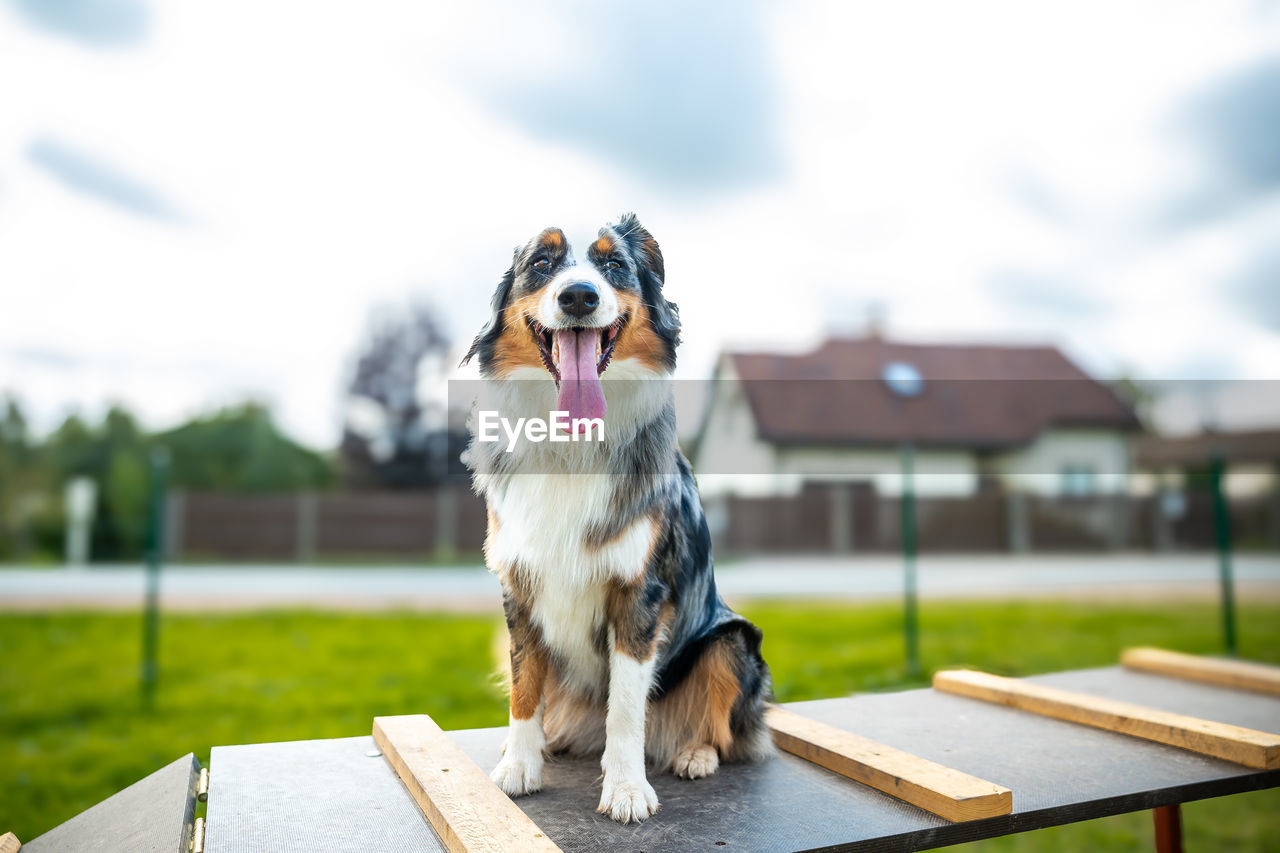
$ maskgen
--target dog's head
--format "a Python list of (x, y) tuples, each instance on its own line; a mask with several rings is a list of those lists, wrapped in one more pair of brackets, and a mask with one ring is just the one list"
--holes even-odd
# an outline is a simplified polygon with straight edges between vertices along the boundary
[(513, 261), (493, 297), (491, 319), (472, 344), (462, 363), (478, 358), (481, 375), (488, 379), (546, 379), (557, 383), (560, 406), (576, 417), (602, 417), (605, 406), (601, 380), (609, 370), (615, 378), (638, 379), (664, 377), (673, 370), (680, 326), (677, 306), (663, 297), (664, 263), (658, 243), (631, 213), (602, 228), (581, 258), (577, 258), (560, 228), (548, 228), (515, 252)]

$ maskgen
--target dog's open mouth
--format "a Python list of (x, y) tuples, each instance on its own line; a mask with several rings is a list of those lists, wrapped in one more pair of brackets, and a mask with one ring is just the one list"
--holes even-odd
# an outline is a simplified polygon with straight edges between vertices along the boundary
[(529, 325), (537, 343), (543, 364), (553, 377), (558, 387), (557, 410), (568, 412), (574, 432), (580, 431), (577, 421), (604, 418), (606, 404), (600, 379), (611, 359), (620, 332), (625, 324), (625, 316), (621, 316), (606, 327), (573, 327), (549, 330), (530, 318)]
[(559, 385), (562, 379), (562, 363), (567, 355), (574, 367), (586, 367), (587, 356), (594, 355), (596, 377), (602, 375), (610, 362), (620, 332), (625, 324), (626, 317), (622, 314), (609, 326), (593, 328), (578, 327), (550, 330), (531, 318), (528, 323), (536, 341), (543, 364)]

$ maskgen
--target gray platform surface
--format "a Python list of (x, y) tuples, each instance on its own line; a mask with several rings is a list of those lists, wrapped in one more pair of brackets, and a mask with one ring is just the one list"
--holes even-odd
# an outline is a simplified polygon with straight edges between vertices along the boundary
[(444, 853), (444, 847), (370, 736), (337, 739), (215, 747), (210, 754), (210, 781), (206, 823), (206, 851), (237, 851), (321, 851), (409, 853)]
[(200, 764), (192, 754), (188, 754), (36, 838), (22, 845), (23, 853), (182, 853), (188, 850), (195, 811), (195, 796)]
[[(917, 850), (1259, 788), (1280, 786), (1280, 771), (1260, 771), (1176, 749), (930, 689), (791, 704), (794, 711), (1012, 788), (1014, 814), (957, 825), (786, 754), (759, 765), (728, 765), (711, 778), (689, 782), (664, 774), (650, 774), (663, 806), (654, 819), (627, 828), (596, 814), (599, 770), (597, 761), (558, 761), (547, 765), (542, 792), (518, 801), (531, 818), (565, 851), (680, 851)], [(215, 748), (211, 758), (208, 852), (328, 850), (436, 851), (440, 843), (384, 760), (368, 758), (371, 738)], [(1030, 680), (1264, 730), (1280, 731), (1280, 699), (1109, 668), (1055, 674)], [(498, 761), (503, 728), (450, 732), (451, 737), (486, 770)]]

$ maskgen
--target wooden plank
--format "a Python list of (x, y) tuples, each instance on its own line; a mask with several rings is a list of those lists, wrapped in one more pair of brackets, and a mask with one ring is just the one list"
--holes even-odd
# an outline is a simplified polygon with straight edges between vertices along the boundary
[(11, 832), (7, 832), (2, 836), (0, 836), (0, 853), (18, 853), (21, 847), (21, 844), (17, 837)]
[(1006, 788), (928, 760), (808, 718), (773, 705), (767, 710), (766, 719), (780, 748), (842, 775), (955, 822), (1005, 815), (1012, 812), (1012, 792)]
[(517, 805), (425, 714), (374, 718), (373, 737), (448, 850), (454, 853), (500, 853), (517, 850), (549, 853), (560, 850)]
[(981, 672), (956, 670), (937, 672), (932, 682), (935, 689), (979, 699), (1186, 749), (1259, 769), (1280, 769), (1280, 735), (1158, 710), (1135, 704), (1054, 688)]
[(1223, 686), (1280, 696), (1280, 667), (1252, 662), (1213, 658), (1144, 647), (1127, 649), (1122, 653), (1121, 662), (1126, 668)]

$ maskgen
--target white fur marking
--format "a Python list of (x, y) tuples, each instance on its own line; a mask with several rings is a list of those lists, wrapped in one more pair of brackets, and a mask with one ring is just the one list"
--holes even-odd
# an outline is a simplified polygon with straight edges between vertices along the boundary
[(510, 796), (514, 797), (535, 792), (541, 789), (541, 780), (546, 742), (543, 726), (544, 702), (539, 705), (533, 717), (527, 720), (509, 719), (508, 735), (503, 748), (503, 757), (490, 775), (492, 780)]
[[(581, 263), (565, 267), (545, 286), (543, 296), (539, 301), (536, 316), (538, 322), (549, 329), (586, 325), (602, 328), (610, 324), (618, 317), (619, 309), (618, 301), (613, 288), (590, 263)], [(558, 296), (568, 284), (582, 282), (592, 285), (599, 292), (599, 305), (588, 317), (580, 318), (568, 316), (558, 306)]]
[(606, 719), (606, 744), (601, 763), (604, 777), (602, 794), (598, 810), (623, 824), (642, 821), (657, 811), (659, 805), (656, 794), (646, 778), (644, 760), (645, 720), (654, 667), (654, 658), (642, 662), (615, 651), (610, 658), (609, 698)]
[(678, 753), (673, 762), (673, 772), (679, 777), (689, 779), (695, 779), (712, 775), (719, 767), (719, 758), (715, 748), (707, 744), (699, 746), (687, 748)]
[(562, 665), (561, 677), (571, 686), (588, 693), (601, 691), (607, 680), (606, 662), (595, 645), (597, 630), (604, 622), (605, 582), (611, 578), (629, 580), (642, 571), (656, 532), (655, 523), (647, 517), (638, 520), (616, 539), (598, 549), (587, 548), (582, 541), (582, 532), (606, 515), (616, 478), (598, 474), (551, 475), (515, 475), (489, 497), (501, 525), (487, 546), (486, 555), (491, 566), (514, 566), (532, 589), (532, 617), (540, 629), (546, 644)]

